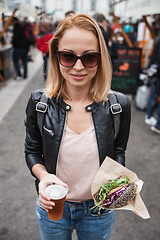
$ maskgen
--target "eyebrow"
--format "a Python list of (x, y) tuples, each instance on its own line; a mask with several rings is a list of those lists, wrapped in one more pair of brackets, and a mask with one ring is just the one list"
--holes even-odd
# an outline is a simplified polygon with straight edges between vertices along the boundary
[[(82, 53), (81, 55), (86, 54), (84, 53), (96, 52), (97, 52), (97, 51), (90, 49), (92, 50), (87, 50)], [(73, 50), (64, 49), (62, 50), (58, 50), (61, 51), (65, 51), (73, 53), (78, 56)]]

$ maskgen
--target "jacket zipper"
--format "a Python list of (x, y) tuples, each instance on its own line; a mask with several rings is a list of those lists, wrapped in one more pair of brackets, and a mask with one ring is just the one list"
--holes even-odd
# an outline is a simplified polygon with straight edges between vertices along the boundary
[(57, 158), (56, 169), (56, 177), (57, 175), (57, 167), (59, 158), (60, 150), (61, 146), (64, 133), (67, 119), (67, 111), (66, 113), (65, 120), (63, 130), (62, 137), (60, 143), (60, 145)]
[(44, 126), (43, 127), (51, 136), (55, 136), (54, 135), (53, 131), (48, 129)]
[(93, 112), (91, 112), (92, 123), (93, 123), (95, 135), (96, 140), (97, 144), (98, 153), (99, 159), (99, 168), (100, 166), (100, 158), (99, 153), (98, 142), (97, 138), (96, 131), (93, 118)]

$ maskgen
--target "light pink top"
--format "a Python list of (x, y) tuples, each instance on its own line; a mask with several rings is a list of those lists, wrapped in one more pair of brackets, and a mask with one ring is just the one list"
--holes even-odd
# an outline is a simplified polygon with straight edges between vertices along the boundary
[(67, 201), (78, 202), (84, 201), (92, 199), (91, 190), (91, 184), (99, 168), (99, 158), (97, 145), (93, 123), (89, 128), (80, 134), (74, 132), (66, 125), (61, 145), (60, 152), (57, 167), (57, 175), (62, 181), (68, 185), (69, 189), (67, 196)]

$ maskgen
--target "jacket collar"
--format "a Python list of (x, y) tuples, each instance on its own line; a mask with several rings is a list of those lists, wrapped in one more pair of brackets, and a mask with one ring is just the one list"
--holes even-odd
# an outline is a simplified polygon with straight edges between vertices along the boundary
[[(64, 99), (60, 99), (58, 102), (58, 105), (63, 109), (67, 111), (68, 111), (72, 108), (71, 107), (70, 105), (65, 103), (63, 100)], [(96, 103), (95, 101), (89, 105), (86, 106), (85, 109), (87, 112), (91, 112), (92, 111), (99, 106), (99, 103)]]

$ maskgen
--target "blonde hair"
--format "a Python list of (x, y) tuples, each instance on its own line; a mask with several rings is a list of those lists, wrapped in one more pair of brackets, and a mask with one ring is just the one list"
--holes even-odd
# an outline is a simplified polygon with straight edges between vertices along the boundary
[(44, 91), (47, 97), (52, 98), (52, 97), (59, 98), (69, 97), (67, 94), (65, 84), (65, 80), (62, 75), (60, 71), (59, 64), (57, 56), (57, 53), (59, 41), (63, 36), (66, 31), (74, 26), (90, 31), (98, 38), (99, 49), (101, 53), (101, 57), (97, 68), (97, 72), (92, 81), (90, 88), (90, 93), (91, 99), (95, 101), (95, 102), (106, 101), (110, 90), (111, 80), (112, 74), (111, 63), (107, 48), (101, 31), (97, 23), (93, 18), (89, 16), (84, 14), (80, 14), (76, 15), (71, 14), (61, 21), (58, 26), (56, 30), (54, 35), (50, 41), (49, 47), (50, 57), (48, 75), (46, 85)]

